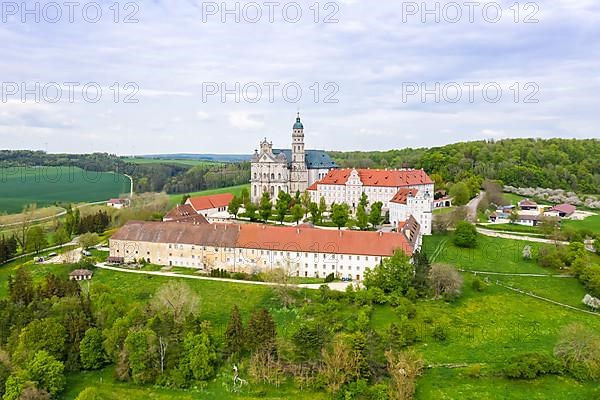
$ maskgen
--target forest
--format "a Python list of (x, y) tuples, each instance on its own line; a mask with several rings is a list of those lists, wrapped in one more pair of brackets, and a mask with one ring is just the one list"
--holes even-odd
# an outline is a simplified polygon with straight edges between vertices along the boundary
[(431, 175), (436, 173), (446, 182), (456, 182), (466, 180), (473, 176), (501, 181), (506, 185), (518, 187), (538, 187), (560, 189), (589, 194), (600, 193), (600, 147), (600, 140), (594, 139), (581, 140), (571, 139), (507, 139), (496, 141), (484, 141), (464, 142), (426, 149), (405, 149), (382, 152), (329, 152), (334, 160), (342, 167), (383, 168), (422, 168)]

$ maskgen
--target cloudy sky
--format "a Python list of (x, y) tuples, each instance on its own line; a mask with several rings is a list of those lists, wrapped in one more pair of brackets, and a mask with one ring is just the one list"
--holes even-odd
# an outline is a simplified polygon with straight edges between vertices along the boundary
[(461, 2), (427, 1), (427, 11), (417, 2), (351, 0), (282, 2), (227, 2), (227, 10), (221, 4), (191, 0), (159, 0), (117, 3), (99, 0), (70, 7), (57, 3), (27, 1), (27, 10), (20, 3), (3, 2), (0, 29), (2, 100), (0, 104), (0, 149), (42, 149), (52, 152), (81, 152), (104, 151), (120, 154), (186, 153), (251, 153), (263, 136), (271, 139), (277, 147), (287, 146), (296, 112), (300, 109), (305, 127), (307, 147), (340, 150), (367, 150), (440, 145), (457, 141), (514, 137), (600, 137), (600, 3), (596, 0), (557, 0), (520, 4), (517, 11), (514, 0), (481, 3), (470, 7)]

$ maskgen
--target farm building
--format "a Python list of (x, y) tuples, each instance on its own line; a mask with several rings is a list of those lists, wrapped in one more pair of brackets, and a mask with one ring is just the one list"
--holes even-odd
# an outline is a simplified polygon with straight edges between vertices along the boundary
[(69, 275), (69, 279), (71, 280), (75, 280), (79, 281), (84, 280), (91, 280), (93, 275), (92, 271), (85, 269), (79, 269), (72, 271)]

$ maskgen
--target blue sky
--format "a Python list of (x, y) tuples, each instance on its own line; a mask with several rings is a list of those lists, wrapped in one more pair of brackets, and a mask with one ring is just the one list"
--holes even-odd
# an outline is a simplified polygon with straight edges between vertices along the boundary
[[(61, 3), (62, 19), (53, 24), (54, 12), (45, 0), (33, 14), (23, 16), (23, 10), (3, 9), (0, 25), (0, 79), (5, 90), (12, 84), (34, 86), (36, 82), (49, 91), (37, 101), (30, 95), (23, 100), (23, 91), (3, 96), (0, 106), (0, 148), (43, 149), (52, 152), (80, 152), (103, 151), (124, 154), (171, 153), (251, 153), (263, 136), (271, 139), (276, 147), (287, 147), (296, 112), (300, 109), (305, 127), (307, 147), (337, 150), (369, 150), (442, 145), (456, 141), (518, 137), (547, 137), (598, 138), (600, 91), (600, 3), (593, 0), (556, 0), (520, 5), (519, 22), (514, 22), (513, 0), (492, 2), (483, 12), (484, 1), (474, 9), (474, 22), (469, 21), (468, 8), (461, 6), (462, 17), (452, 24), (455, 14), (446, 1), (427, 1), (428, 9), (447, 7), (437, 23), (431, 14), (422, 22), (422, 8), (413, 12), (410, 2), (349, 0), (319, 3), (319, 21), (315, 24), (314, 1), (280, 2), (274, 9), (274, 20), (270, 23), (267, 6), (257, 1), (263, 16), (256, 22), (248, 21), (256, 16), (246, 1), (240, 3), (239, 22), (230, 13), (222, 23), (222, 8), (213, 16), (210, 2), (157, 0), (125, 6), (126, 1), (119, 3), (118, 24), (110, 2), (97, 1), (103, 14), (95, 24), (83, 19), (82, 5), (74, 10), (73, 23), (68, 21), (67, 8)], [(103, 89), (98, 103), (87, 102), (78, 87), (71, 102), (63, 85), (61, 101), (53, 103), (51, 82), (93, 83)], [(117, 82), (121, 96), (130, 92), (123, 86), (130, 81), (140, 89), (134, 96), (138, 103), (115, 102), (110, 87)], [(220, 94), (208, 96), (205, 91), (223, 83), (230, 89), (247, 86), (238, 103), (232, 93), (222, 102)], [(494, 104), (482, 95), (482, 86), (500, 87), (503, 95)], [(298, 102), (287, 101), (281, 93), (284, 85), (303, 89)], [(431, 94), (422, 99), (421, 88), (435, 89), (439, 82), (439, 102)], [(269, 101), (267, 82), (276, 83), (273, 102)], [(469, 101), (467, 82), (476, 83), (473, 101)], [(126, 15), (135, 11), (136, 23), (122, 23)], [(253, 82), (264, 91), (259, 102), (251, 102), (257, 97)], [(297, 7), (303, 12), (299, 22), (290, 22)], [(338, 103), (325, 102), (324, 96), (337, 88), (333, 97)], [(497, 23), (490, 22), (499, 7), (503, 15)], [(453, 102), (456, 86), (463, 92), (461, 100)], [(335, 24), (322, 21), (333, 11)], [(87, 18), (93, 18), (95, 8), (88, 8)], [(529, 14), (537, 23), (522, 22)], [(315, 87), (319, 87), (320, 98), (314, 101)], [(407, 94), (408, 88), (417, 88), (417, 94)], [(287, 21), (283, 15), (283, 6), (288, 6)], [(524, 102), (528, 94), (537, 103)], [(520, 97), (515, 103), (516, 87)], [(231, 10), (236, 2), (228, 1)]]

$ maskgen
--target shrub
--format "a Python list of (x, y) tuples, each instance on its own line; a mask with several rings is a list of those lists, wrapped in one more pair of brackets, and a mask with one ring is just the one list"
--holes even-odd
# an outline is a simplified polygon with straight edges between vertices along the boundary
[(326, 276), (325, 281), (326, 283), (333, 282), (335, 280), (335, 276), (334, 273), (330, 273), (330, 274)]
[(477, 243), (477, 232), (475, 226), (470, 223), (466, 221), (460, 221), (457, 225), (454, 234), (453, 240), (455, 245), (459, 247), (467, 248), (471, 248), (476, 247)]
[(558, 374), (562, 372), (562, 369), (560, 361), (548, 354), (544, 353), (531, 352), (514, 356), (510, 359), (508, 364), (504, 369), (505, 376), (515, 379), (533, 379), (540, 376), (548, 374)]
[(429, 276), (430, 285), (435, 293), (435, 297), (438, 298), (443, 297), (448, 300), (452, 300), (457, 298), (460, 296), (463, 283), (463, 279), (456, 269), (450, 266), (442, 264), (434, 264), (431, 268)]
[(466, 374), (471, 378), (477, 378), (481, 377), (481, 364), (474, 364), (466, 368)]
[(581, 324), (575, 323), (564, 328), (560, 334), (560, 338), (556, 344), (554, 350), (554, 355), (559, 359), (566, 370), (575, 378), (581, 380), (591, 380), (600, 378), (600, 336), (594, 331)]
[(416, 315), (417, 310), (414, 304), (407, 299), (403, 297), (396, 299), (395, 312), (401, 317), (405, 317), (409, 319), (413, 319)]
[(433, 338), (434, 338), (439, 341), (444, 341), (446, 340), (448, 336), (449, 330), (447, 326), (442, 324), (439, 324), (435, 326), (432, 334)]
[(475, 277), (472, 283), (472, 287), (474, 291), (480, 292), (484, 291), (486, 286), (485, 284), (480, 278), (476, 277)]

